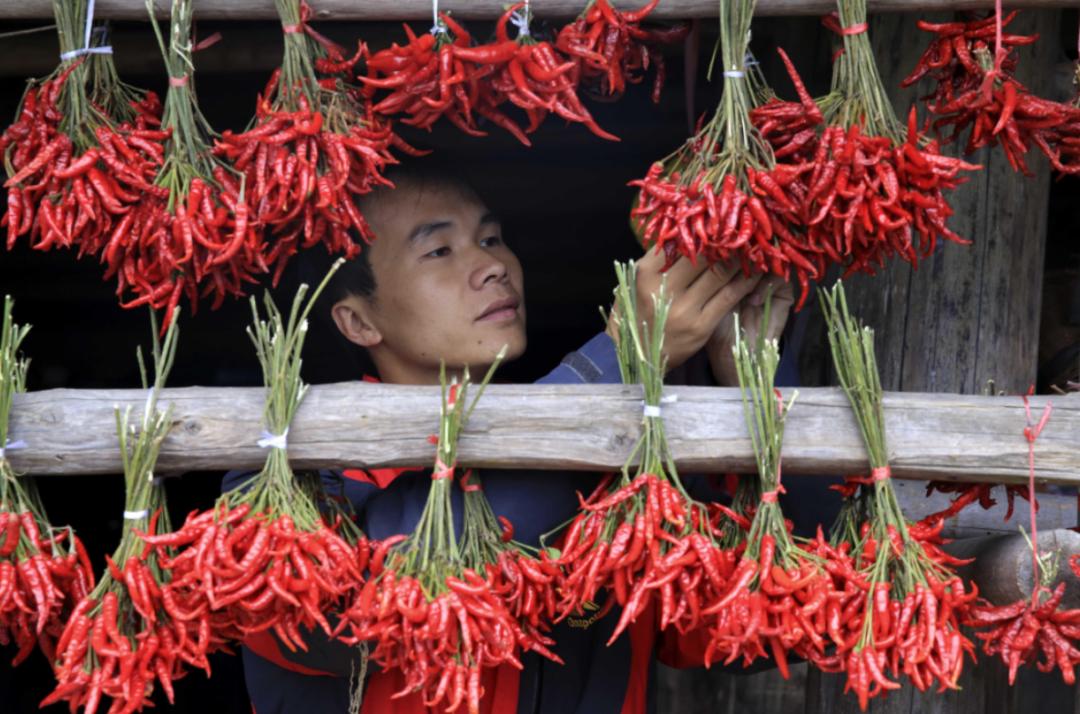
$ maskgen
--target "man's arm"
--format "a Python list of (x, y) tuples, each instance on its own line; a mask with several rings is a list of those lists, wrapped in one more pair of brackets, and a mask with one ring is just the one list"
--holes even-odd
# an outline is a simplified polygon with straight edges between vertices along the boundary
[(605, 384), (620, 383), (621, 379), (615, 347), (611, 337), (604, 331), (595, 336), (577, 350), (566, 355), (558, 366), (536, 383), (543, 384), (572, 384), (576, 383), (595, 384)]

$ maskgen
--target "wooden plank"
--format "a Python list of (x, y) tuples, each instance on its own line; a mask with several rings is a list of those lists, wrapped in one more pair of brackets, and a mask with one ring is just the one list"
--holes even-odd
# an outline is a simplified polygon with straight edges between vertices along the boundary
[[(314, 20), (425, 20), (431, 18), (432, 3), (428, 0), (316, 0), (312, 3)], [(272, 0), (196, 0), (196, 18), (203, 19), (246, 20), (277, 18)], [(993, 0), (868, 0), (870, 12), (920, 12), (992, 8)], [(758, 0), (757, 15), (789, 16), (826, 14), (836, 8), (833, 0)], [(717, 0), (663, 0), (652, 14), (653, 19), (710, 18), (717, 16)], [(504, 12), (505, 0), (441, 0), (438, 7), (464, 19), (492, 19)], [(52, 17), (51, 0), (23, 0), (0, 3), (0, 19), (40, 19)], [(142, 19), (147, 15), (144, 0), (97, 0), (95, 16), (101, 19)], [(535, 3), (532, 9), (538, 17), (573, 17), (586, 5), (585, 0), (544, 0)], [(1011, 0), (1009, 8), (1042, 7), (1076, 7), (1076, 0)], [(637, 8), (644, 4), (643, 0), (612, 0), (616, 7)], [(158, 15), (167, 17), (169, 4), (166, 0), (155, 0)]]
[[(461, 463), (478, 466), (602, 471), (622, 466), (641, 427), (641, 391), (619, 385), (493, 385), (484, 396), (461, 440)], [(886, 395), (885, 411), (893, 468), (897, 477), (1019, 482), (1027, 479), (1027, 444), (1021, 432), (1026, 418), (1019, 398), (899, 393)], [(289, 456), (297, 467), (395, 466), (431, 463), (434, 449), (426, 439), (437, 423), (438, 388), (356, 383), (312, 386), (289, 433)], [(13, 406), (11, 439), (26, 441), (26, 448), (9, 452), (15, 468), (39, 474), (117, 473), (120, 463), (114, 428), (113, 405), (141, 411), (146, 393), (140, 390), (60, 390), (18, 394)], [(176, 427), (163, 445), (159, 467), (162, 472), (255, 468), (266, 455), (256, 444), (261, 430), (262, 388), (189, 388), (165, 390), (162, 399), (173, 405)], [(669, 439), (678, 464), (684, 469), (706, 472), (754, 470), (738, 389), (676, 386), (667, 391), (678, 400), (664, 407)], [(835, 388), (801, 389), (785, 434), (785, 472), (811, 474), (853, 473), (865, 469), (864, 448), (846, 398)], [(1054, 413), (1036, 446), (1039, 481), (1080, 484), (1080, 397), (1053, 397)], [(1036, 410), (1048, 400), (1041, 397), (1032, 400)]]

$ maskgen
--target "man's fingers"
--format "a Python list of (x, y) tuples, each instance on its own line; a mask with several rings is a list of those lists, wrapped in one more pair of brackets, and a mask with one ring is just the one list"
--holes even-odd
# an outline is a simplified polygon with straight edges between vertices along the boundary
[(728, 313), (735, 309), (739, 303), (745, 297), (757, 286), (762, 279), (762, 274), (754, 274), (748, 277), (740, 274), (714, 294), (704, 305), (702, 309), (703, 317), (711, 324), (717, 323)]
[(794, 287), (792, 283), (785, 281), (780, 276), (770, 275), (763, 279), (747, 297), (747, 301), (751, 306), (760, 307), (764, 305), (767, 297), (771, 295), (772, 305), (794, 302)]
[(708, 268), (708, 264), (703, 260), (699, 261), (697, 265), (692, 264), (688, 259), (681, 257), (676, 260), (674, 265), (665, 272), (661, 273), (666, 259), (662, 253), (658, 256), (655, 251), (650, 251), (645, 257), (637, 261), (637, 278), (639, 287), (645, 288), (645, 293), (655, 293), (660, 287), (660, 282), (665, 280), (667, 285), (667, 294), (674, 299), (683, 293), (689, 284)]
[(695, 282), (708, 273), (710, 265), (705, 261), (699, 261), (695, 264), (683, 257), (676, 261), (665, 274), (669, 295), (674, 299), (681, 295)]
[(699, 275), (685, 289), (684, 293), (680, 298), (684, 303), (687, 310), (695, 312), (700, 312), (712, 297), (732, 281), (737, 271), (728, 270), (719, 265), (714, 265)]

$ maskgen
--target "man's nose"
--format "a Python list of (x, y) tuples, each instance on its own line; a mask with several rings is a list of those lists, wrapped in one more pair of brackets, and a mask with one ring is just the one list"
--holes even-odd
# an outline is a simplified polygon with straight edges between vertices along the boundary
[(509, 271), (507, 264), (503, 261), (493, 256), (486, 251), (477, 248), (477, 262), (472, 271), (470, 283), (473, 289), (480, 289), (490, 282), (501, 283), (508, 279)]

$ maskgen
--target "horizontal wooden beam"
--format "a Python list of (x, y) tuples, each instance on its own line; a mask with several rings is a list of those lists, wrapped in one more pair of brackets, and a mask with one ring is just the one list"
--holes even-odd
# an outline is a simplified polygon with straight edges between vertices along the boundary
[[(313, 15), (316, 20), (422, 20), (431, 18), (432, 0), (312, 0)], [(247, 20), (276, 18), (273, 0), (196, 0), (196, 18), (203, 19)], [(994, 0), (867, 0), (870, 12), (921, 12), (993, 8)], [(825, 14), (835, 9), (835, 0), (757, 0), (757, 15), (781, 16)], [(657, 19), (711, 18), (717, 16), (718, 0), (662, 0), (650, 17)], [(439, 7), (463, 19), (492, 19), (502, 13), (507, 0), (440, 0)], [(0, 19), (40, 19), (52, 17), (51, 0), (10, 0), (0, 4)], [(146, 13), (144, 0), (96, 0), (95, 17), (103, 19), (143, 19)], [(533, 13), (545, 17), (573, 17), (585, 6), (584, 0), (541, 0), (533, 4)], [(1077, 7), (1077, 0), (1010, 0), (1008, 8), (1049, 7)], [(612, 0), (617, 7), (636, 8), (644, 5), (644, 0)], [(165, 0), (155, 0), (160, 16), (167, 16), (170, 3)]]
[[(461, 465), (536, 469), (609, 470), (621, 467), (641, 429), (641, 389), (616, 385), (493, 385), (485, 394), (461, 438)], [(890, 393), (886, 399), (887, 434), (893, 471), (897, 477), (967, 481), (1023, 482), (1028, 475), (1024, 409), (1019, 398), (934, 394)], [(435, 453), (427, 438), (437, 427), (438, 388), (360, 383), (311, 386), (289, 433), (289, 456), (295, 466), (304, 468), (430, 465)], [(120, 463), (113, 416), (114, 405), (140, 412), (146, 395), (140, 390), (53, 390), (15, 395), (10, 439), (24, 441), (27, 447), (8, 452), (16, 469), (36, 474), (95, 474), (119, 472)], [(258, 468), (266, 455), (256, 444), (262, 428), (263, 389), (259, 388), (193, 388), (167, 389), (161, 398), (172, 405), (176, 425), (162, 447), (159, 472)], [(667, 392), (678, 400), (664, 406), (664, 418), (676, 462), (683, 470), (701, 472), (753, 471), (754, 465), (739, 392), (731, 388), (671, 387)], [(784, 473), (836, 475), (865, 471), (865, 451), (846, 397), (836, 388), (801, 389), (788, 423), (784, 446)], [(1053, 397), (1054, 412), (1036, 446), (1036, 475), (1040, 481), (1080, 485), (1080, 396)], [(1035, 397), (1032, 406), (1039, 410), (1048, 398)]]

